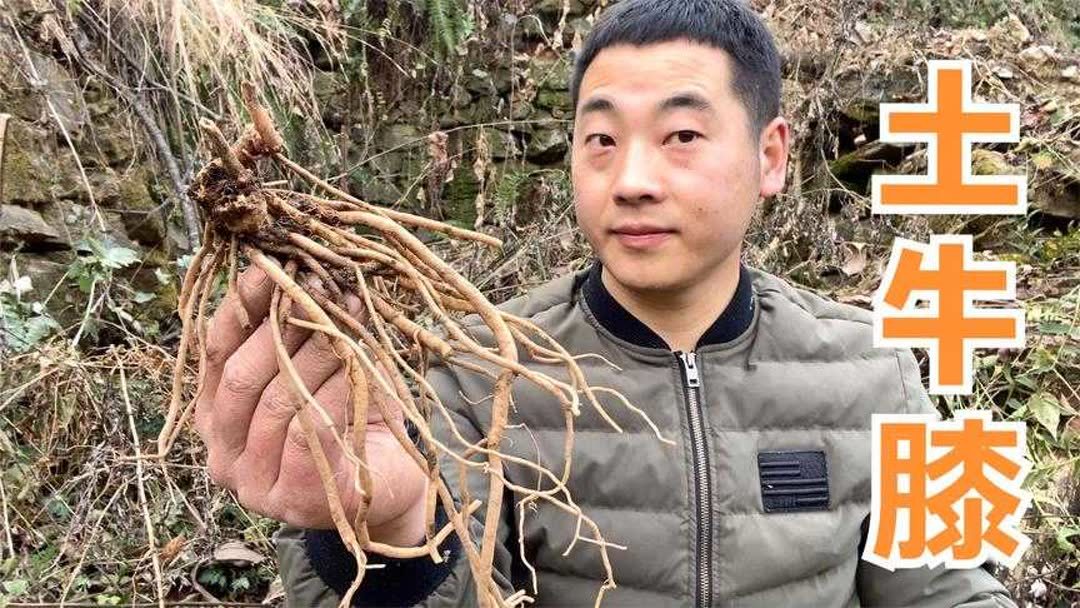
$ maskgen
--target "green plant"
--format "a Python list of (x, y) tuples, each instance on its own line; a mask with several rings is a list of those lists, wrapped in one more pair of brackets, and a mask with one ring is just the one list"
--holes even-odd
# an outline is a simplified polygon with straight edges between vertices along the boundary
[(29, 276), (21, 276), (12, 281), (5, 280), (0, 285), (0, 353), (7, 350), (19, 353), (28, 351), (34, 348), (54, 332), (60, 329), (59, 325), (48, 313), (41, 302), (23, 300), (23, 295), (33, 289)]
[(461, 4), (461, 0), (415, 0), (419, 9), (427, 15), (431, 32), (434, 37), (434, 46), (440, 57), (445, 58), (455, 54), (459, 45), (470, 36), (474, 28), (472, 20)]
[(274, 577), (272, 572), (268, 569), (263, 567), (235, 567), (220, 563), (213, 563), (208, 565), (198, 573), (197, 580), (211, 592), (219, 597), (232, 599), (244, 597), (245, 593), (266, 588)]
[[(122, 246), (107, 238), (86, 237), (75, 244), (75, 249), (80, 256), (69, 266), (68, 277), (75, 281), (80, 291), (88, 296), (82, 322), (72, 342), (76, 346), (84, 332), (96, 337), (101, 323), (101, 312), (106, 311), (111, 312), (121, 324), (128, 323), (138, 332), (142, 333), (142, 326), (112, 294), (115, 272), (139, 262), (138, 252)], [(136, 304), (143, 304), (153, 299), (153, 294), (137, 291), (124, 283), (119, 289), (129, 295), (130, 301)]]

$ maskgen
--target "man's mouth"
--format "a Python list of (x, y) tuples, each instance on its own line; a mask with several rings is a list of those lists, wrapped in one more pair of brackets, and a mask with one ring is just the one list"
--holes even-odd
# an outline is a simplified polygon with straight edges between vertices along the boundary
[(667, 240), (675, 231), (671, 229), (653, 225), (641, 224), (627, 224), (618, 226), (611, 231), (622, 245), (634, 249), (648, 249), (658, 246)]

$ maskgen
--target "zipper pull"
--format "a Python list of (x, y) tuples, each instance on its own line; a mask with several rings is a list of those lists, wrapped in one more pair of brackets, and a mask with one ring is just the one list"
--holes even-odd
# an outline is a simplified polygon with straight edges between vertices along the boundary
[(696, 388), (700, 386), (700, 377), (698, 368), (696, 362), (696, 352), (681, 352), (680, 357), (682, 360), (686, 374), (687, 381), (690, 388)]

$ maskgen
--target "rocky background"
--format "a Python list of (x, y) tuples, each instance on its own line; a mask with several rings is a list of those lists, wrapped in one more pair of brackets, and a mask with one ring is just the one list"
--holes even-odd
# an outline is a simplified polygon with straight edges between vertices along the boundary
[[(589, 250), (574, 224), (568, 165), (572, 114), (567, 84), (573, 55), (603, 3), (592, 0), (259, 2), (220, 0), (151, 2), (0, 0), (0, 489), (0, 603), (69, 601), (108, 604), (157, 600), (158, 587), (169, 600), (281, 601), (268, 540), (276, 524), (244, 511), (205, 478), (198, 441), (189, 440), (168, 468), (152, 467), (136, 481), (128, 414), (142, 439), (157, 436), (177, 337), (176, 288), (200, 232), (183, 188), (206, 155), (193, 127), (200, 116), (212, 117), (228, 130), (242, 124), (237, 91), (241, 79), (257, 81), (286, 133), (291, 156), (362, 198), (493, 233), (507, 244), (498, 254), (440, 242), (435, 245), (497, 303), (586, 263)], [(1023, 564), (1001, 575), (1024, 605), (1080, 606), (1080, 286), (1080, 7), (1068, 0), (921, 2), (756, 0), (783, 53), (784, 110), (796, 139), (787, 192), (764, 203), (748, 238), (747, 261), (846, 303), (869, 307), (895, 236), (926, 240), (930, 233), (970, 233), (984, 255), (1018, 262), (1019, 297), (1028, 313), (1028, 348), (978, 354), (978, 391), (971, 399), (939, 399), (943, 413), (962, 406), (992, 409), (996, 418), (1028, 421), (1035, 503), (1024, 523), (1034, 542)], [(1032, 211), (1025, 217), (871, 216), (868, 190), (873, 172), (924, 172), (924, 149), (878, 141), (878, 103), (924, 100), (927, 59), (973, 58), (978, 99), (1022, 104), (1021, 143), (979, 146), (973, 157), (977, 174), (1027, 173)], [(164, 560), (161, 577), (151, 569), (148, 547)], [(150, 544), (141, 512), (153, 521)]]

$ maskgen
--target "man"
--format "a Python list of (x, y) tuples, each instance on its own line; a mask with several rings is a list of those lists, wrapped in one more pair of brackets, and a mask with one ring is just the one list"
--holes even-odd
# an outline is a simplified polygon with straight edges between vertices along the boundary
[[(599, 353), (620, 369), (592, 357), (579, 360), (592, 385), (616, 388), (646, 412), (673, 445), (664, 444), (638, 417), (619, 415), (624, 432), (616, 433), (586, 407), (577, 421), (570, 492), (610, 542), (626, 548), (609, 550), (617, 587), (605, 593), (606, 606), (1016, 606), (987, 570), (885, 570), (859, 559), (866, 536), (870, 501), (870, 419), (873, 412), (933, 412), (911, 351), (872, 348), (869, 313), (826, 300), (740, 263), (742, 241), (757, 202), (783, 189), (791, 133), (780, 112), (779, 60), (772, 38), (756, 14), (737, 0), (625, 0), (607, 11), (590, 34), (575, 65), (572, 170), (578, 223), (599, 258), (590, 268), (549, 283), (500, 307), (534, 321), (573, 353)], [(270, 355), (268, 329), (242, 330), (234, 310), (243, 300), (253, 318), (265, 317), (269, 290), (252, 271), (241, 282), (242, 300), (231, 298), (214, 319), (208, 396), (198, 407), (197, 423), (209, 446), (210, 470), (216, 481), (236, 490), (243, 505), (289, 523), (276, 540), (290, 606), (335, 606), (356, 570), (336, 533), (292, 412), (296, 404)], [(515, 589), (532, 589), (529, 565), (536, 570), (535, 606), (592, 606), (604, 577), (598, 546), (580, 541), (563, 557), (574, 535), (576, 519), (543, 501), (525, 507), (522, 537), (517, 532), (522, 507), (507, 493), (494, 572), (505, 597)], [(477, 601), (468, 563), (454, 538), (441, 565), (429, 559), (387, 560), (368, 572), (354, 604), (362, 606), (475, 606)], [(369, 519), (373, 539), (400, 545), (422, 544), (424, 478), (385, 430), (401, 420), (371, 420), (368, 454), (378, 484)], [(515, 405), (502, 450), (560, 471), (564, 430), (559, 409), (524, 385), (515, 387)], [(476, 442), (486, 427), (491, 380), (467, 370), (437, 365), (427, 375), (467, 441)], [(293, 327), (288, 345), (308, 385), (327, 407), (342, 409), (348, 388), (328, 344)], [(509, 465), (505, 475), (519, 485), (534, 485), (536, 475)], [(795, 486), (761, 481), (779, 468), (795, 474)], [(480, 475), (470, 496), (487, 496)], [(435, 433), (450, 437), (436, 416)], [(460, 494), (453, 474), (445, 480)]]

